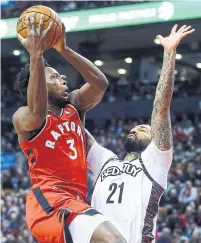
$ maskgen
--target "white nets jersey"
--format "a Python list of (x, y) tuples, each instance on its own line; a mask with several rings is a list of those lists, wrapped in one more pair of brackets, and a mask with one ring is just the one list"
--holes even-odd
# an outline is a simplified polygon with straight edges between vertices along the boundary
[(109, 218), (119, 229), (129, 243), (149, 243), (155, 242), (156, 223), (160, 199), (164, 191), (167, 187), (167, 175), (171, 165), (172, 159), (172, 148), (168, 151), (160, 151), (152, 141), (145, 151), (143, 151), (140, 157), (131, 161), (120, 161), (114, 153), (102, 147), (96, 143), (93, 145), (88, 154), (87, 159), (92, 168), (96, 182), (92, 198), (92, 206), (97, 210)]

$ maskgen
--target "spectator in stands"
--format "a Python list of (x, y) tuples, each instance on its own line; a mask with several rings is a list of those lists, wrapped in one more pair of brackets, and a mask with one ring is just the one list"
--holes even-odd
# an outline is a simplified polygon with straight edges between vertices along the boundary
[(192, 186), (192, 182), (191, 181), (187, 181), (185, 184), (185, 185), (182, 189), (179, 195), (179, 201), (187, 205), (188, 204), (190, 204), (192, 202), (196, 202), (197, 198), (197, 190), (196, 188)]
[(172, 206), (170, 207), (176, 209), (179, 201), (178, 198), (178, 193), (176, 188), (172, 188), (169, 192), (169, 193), (166, 198), (166, 204), (170, 206)]
[(59, 2), (55, 1), (48, 1), (50, 2), (44, 1), (31, 1), (31, 3), (28, 1), (2, 1), (1, 5), (2, 9), (2, 18), (6, 18), (17, 17), (25, 10), (29, 7), (31, 6), (38, 5), (45, 5), (53, 9), (57, 12), (71, 11), (85, 9), (90, 9), (104, 7), (126, 4), (132, 4), (128, 1), (123, 2), (117, 1), (63, 1)]
[(169, 229), (170, 227), (171, 232), (173, 232), (175, 228), (178, 228), (179, 226), (179, 218), (178, 218), (179, 216), (178, 211), (173, 207), (172, 211), (171, 209), (172, 213), (167, 217), (166, 222), (166, 224)]
[(170, 230), (169, 228), (165, 227), (162, 232), (161, 236), (159, 238), (158, 243), (171, 243), (171, 239)]
[(193, 211), (193, 207), (189, 205), (189, 206), (186, 207), (185, 212), (185, 213), (179, 216), (181, 227), (184, 233), (185, 232), (186, 232), (188, 228), (189, 224), (189, 223), (194, 222), (195, 215), (194, 214), (195, 212)]

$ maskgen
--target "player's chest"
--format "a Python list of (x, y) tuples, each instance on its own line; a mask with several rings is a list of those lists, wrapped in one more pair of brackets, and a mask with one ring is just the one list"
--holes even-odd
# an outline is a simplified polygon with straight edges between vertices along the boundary
[(61, 148), (62, 143), (66, 145), (66, 141), (71, 141), (71, 140), (78, 143), (79, 142), (83, 142), (84, 140), (84, 133), (82, 125), (80, 120), (78, 116), (77, 115), (72, 113), (72, 115), (66, 114), (64, 113), (61, 117), (57, 117), (49, 115), (48, 114), (47, 120), (48, 118), (46, 129), (45, 127), (44, 135), (42, 139), (44, 140), (45, 147), (52, 149), (58, 144)]
[(133, 200), (136, 195), (141, 193), (141, 186), (143, 179), (144, 173), (140, 163), (123, 163), (119, 164), (120, 162), (118, 164), (114, 163), (111, 163), (104, 168), (100, 174), (100, 175), (97, 182), (96, 188), (98, 192), (100, 200), (104, 200), (105, 203), (110, 205), (115, 204), (121, 204), (125, 202), (127, 202), (127, 200)]
[(127, 162), (112, 162), (106, 166), (105, 166), (101, 172), (99, 177), (99, 181), (102, 182), (106, 179), (109, 181), (118, 180), (124, 180), (122, 179), (130, 180), (134, 180), (138, 178), (139, 180), (140, 175), (143, 171), (143, 170), (140, 163), (137, 161), (133, 163)]

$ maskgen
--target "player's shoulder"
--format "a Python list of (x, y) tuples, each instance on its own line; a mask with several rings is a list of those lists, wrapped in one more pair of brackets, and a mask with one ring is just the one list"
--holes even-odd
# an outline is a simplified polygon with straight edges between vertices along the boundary
[(19, 107), (13, 115), (12, 118), (13, 125), (17, 134), (18, 134), (18, 141), (20, 142), (24, 140), (25, 140), (31, 136), (31, 133), (28, 131), (23, 131), (21, 121), (23, 116), (27, 116), (26, 115), (28, 108), (28, 106), (21, 106), (23, 107)]
[(13, 115), (14, 116), (16, 116), (20, 114), (25, 111), (28, 107), (29, 106), (22, 106), (18, 108)]
[(72, 105), (77, 109), (79, 108), (78, 105), (79, 104), (78, 99), (79, 93), (79, 89), (77, 89), (73, 91), (68, 95), (68, 103)]
[(85, 119), (86, 111), (83, 111), (79, 109), (79, 102), (77, 101), (76, 94), (78, 91), (79, 90), (76, 90), (72, 91), (69, 95), (66, 105), (65, 104), (64, 110), (68, 108), (69, 106), (77, 112), (81, 121), (83, 125), (84, 128), (85, 126)]
[(12, 117), (12, 121), (14, 126), (18, 124), (19, 120), (19, 118), (23, 115), (26, 110), (27, 110), (28, 106), (21, 106), (23, 107), (19, 107), (15, 112)]
[(159, 154), (160, 155), (170, 153), (172, 153), (172, 147), (171, 145), (170, 149), (166, 150), (163, 150), (157, 146), (153, 140), (151, 142), (147, 147), (142, 153), (142, 154), (147, 153), (149, 153), (151, 155)]

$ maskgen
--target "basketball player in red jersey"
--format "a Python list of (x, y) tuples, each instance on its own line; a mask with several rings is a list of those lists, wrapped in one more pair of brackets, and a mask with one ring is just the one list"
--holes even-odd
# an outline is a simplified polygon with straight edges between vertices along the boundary
[(18, 81), (21, 93), (28, 98), (26, 106), (20, 107), (13, 116), (13, 123), (17, 133), (20, 146), (28, 160), (30, 176), (33, 185), (27, 197), (26, 210), (26, 217), (28, 226), (30, 230), (40, 243), (61, 243), (73, 241), (74, 243), (103, 242), (116, 242), (121, 243), (126, 242), (113, 225), (104, 217), (85, 203), (87, 184), (87, 170), (84, 133), (83, 126), (79, 114), (83, 114), (88, 110), (95, 106), (101, 99), (108, 85), (106, 77), (89, 61), (72, 50), (66, 45), (65, 38), (65, 29), (63, 25), (63, 34), (54, 48), (60, 52), (62, 56), (76, 68), (87, 82), (78, 90), (68, 93), (67, 83), (64, 75), (60, 75), (56, 70), (50, 67), (45, 67), (43, 56), (46, 36), (52, 25), (52, 22), (47, 30), (43, 30), (44, 15), (41, 15), (40, 24), (36, 26), (36, 15), (26, 17), (26, 24), (29, 36), (25, 39), (18, 35), (19, 40), (29, 53), (30, 57), (30, 65), (27, 65), (18, 75)]

